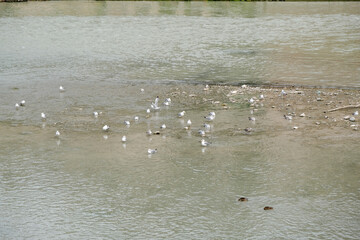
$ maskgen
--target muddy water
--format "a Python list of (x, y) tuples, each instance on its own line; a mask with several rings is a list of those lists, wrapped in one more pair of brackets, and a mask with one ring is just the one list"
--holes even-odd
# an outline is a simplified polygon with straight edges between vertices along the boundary
[[(91, 238), (113, 239), (117, 238), (146, 239), (150, 238), (257, 239), (358, 239), (360, 218), (359, 135), (342, 117), (353, 112), (349, 110), (335, 113), (326, 121), (322, 110), (350, 104), (359, 104), (359, 92), (354, 90), (317, 101), (317, 89), (313, 89), (302, 98), (296, 94), (280, 98), (278, 91), (264, 92), (266, 99), (254, 108), (246, 101), (261, 92), (247, 92), (229, 97), (230, 88), (211, 87), (207, 92), (203, 90), (205, 83), (280, 83), (306, 85), (359, 87), (358, 49), (359, 37), (359, 10), (357, 3), (294, 3), (284, 4), (260, 3), (207, 3), (61, 2), (29, 3), (0, 5), (1, 54), (0, 75), (0, 236), (5, 239), (33, 238), (37, 239), (62, 238), (86, 239)], [(211, 111), (216, 111), (216, 118), (204, 138), (212, 144), (201, 148), (198, 132), (204, 122), (204, 116)], [(157, 95), (161, 101), (171, 96), (172, 104), (148, 115), (145, 111)], [(313, 118), (296, 118), (290, 123), (281, 116), (293, 111), (299, 114), (304, 111)], [(15, 110), (14, 103), (26, 99), (26, 106)], [(148, 129), (160, 131), (160, 135), (145, 136)], [(177, 112), (186, 111), (185, 119), (177, 119)], [(193, 122), (189, 131), (184, 129), (188, 118)], [(106, 123), (111, 126), (107, 134), (101, 130)], [(152, 156), (147, 153), (149, 147), (159, 151)], [(47, 114), (47, 121), (40, 120), (41, 111)], [(93, 111), (103, 112), (97, 119), (92, 116)], [(247, 197), (249, 202), (238, 202), (238, 197)], [(60, 94), (58, 85), (63, 85), (67, 90)], [(263, 211), (264, 206), (273, 206), (273, 211)], [(123, 125), (125, 120), (131, 120), (130, 128)], [(124, 145), (120, 140), (124, 134), (128, 140)], [(56, 129), (62, 134), (59, 138), (54, 137)], [(248, 120), (249, 116), (256, 117), (255, 123)], [(164, 131), (159, 128), (164, 123), (168, 126)], [(243, 130), (250, 127), (254, 132), (247, 133)], [(133, 116), (140, 116), (136, 123)]]

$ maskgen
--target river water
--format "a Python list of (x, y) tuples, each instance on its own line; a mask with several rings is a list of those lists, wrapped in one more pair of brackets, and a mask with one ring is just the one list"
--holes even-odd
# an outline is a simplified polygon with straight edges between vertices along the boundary
[[(238, 105), (227, 111), (203, 98), (224, 101), (221, 91), (203, 91), (204, 84), (256, 84), (295, 85), (359, 89), (360, 85), (360, 4), (345, 2), (284, 3), (186, 2), (121, 2), (58, 1), (52, 2), (0, 3), (0, 238), (5, 239), (291, 239), (360, 239), (360, 215), (359, 132), (329, 129), (314, 135), (306, 130), (295, 134), (264, 107), (257, 112), (256, 135), (234, 134), (234, 129), (249, 127), (248, 118), (250, 109), (247, 104)], [(203, 116), (214, 109), (217, 116), (206, 139), (212, 143), (209, 147), (201, 147), (197, 130), (203, 123)], [(173, 98), (171, 106), (152, 113), (147, 117), (145, 111), (156, 96)], [(162, 122), (169, 126), (158, 135), (146, 137), (146, 129), (158, 130)], [(188, 118), (193, 121), (193, 131), (184, 130)], [(27, 105), (16, 110), (14, 104), (24, 99)], [(175, 114), (186, 109), (186, 119), (178, 119)], [(147, 148), (158, 148), (157, 154), (147, 155)], [(107, 133), (100, 131), (105, 123), (112, 129)], [(237, 202), (241, 196), (249, 197), (249, 202)], [(40, 112), (48, 115), (47, 121), (41, 121)], [(103, 112), (97, 119), (92, 116), (93, 111)], [(123, 135), (128, 136), (127, 144), (120, 143)], [(264, 206), (273, 206), (273, 211), (263, 211)], [(54, 137), (56, 129), (62, 133), (59, 139)], [(59, 93), (59, 85), (65, 86), (66, 92)], [(131, 120), (131, 127), (125, 127), (124, 120)], [(138, 122), (132, 121), (135, 115), (141, 117)]]

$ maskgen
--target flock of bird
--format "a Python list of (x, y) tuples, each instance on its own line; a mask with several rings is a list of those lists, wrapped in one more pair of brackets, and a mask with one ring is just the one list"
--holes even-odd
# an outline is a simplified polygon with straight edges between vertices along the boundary
[[(203, 137), (205, 137), (207, 132), (210, 132), (212, 126), (208, 123), (204, 123), (202, 126), (203, 129), (198, 129), (198, 133), (202, 138), (200, 143), (202, 147), (208, 147), (211, 143), (205, 140)], [(157, 96), (150, 106), (146, 111), (147, 114), (149, 114), (153, 111), (155, 112), (160, 110), (162, 108), (159, 104), (159, 96)], [(204, 120), (207, 122), (213, 122), (216, 116), (215, 112), (211, 111), (208, 115), (204, 116)], [(159, 130), (154, 132), (149, 128), (146, 132), (146, 136), (156, 135), (160, 134)], [(25, 99), (20, 102), (15, 104), (15, 108), (18, 109), (25, 106)], [(186, 130), (190, 130), (192, 123), (191, 119), (188, 119), (184, 128)], [(171, 98), (165, 98), (163, 105), (166, 106), (171, 106)], [(105, 124), (102, 128), (102, 132), (110, 132), (110, 126)], [(153, 149), (149, 148), (146, 152), (150, 155), (157, 153), (157, 149)], [(177, 114), (177, 118), (182, 118), (186, 115), (186, 111), (182, 111)], [(93, 118), (97, 118), (103, 113), (94, 111), (93, 114)], [(46, 121), (47, 117), (43, 111), (40, 116), (43, 121)], [(122, 143), (126, 143), (128, 138), (124, 135), (121, 139)], [(56, 138), (59, 138), (61, 134), (59, 130), (56, 130), (55, 135)], [(125, 120), (124, 124), (129, 127), (131, 124), (129, 120)], [(60, 86), (59, 89), (60, 92), (65, 92), (65, 88), (62, 86)], [(160, 129), (165, 129), (167, 128), (165, 124), (160, 125)], [(135, 116), (134, 119), (135, 122), (139, 121), (139, 116)], [(144, 92), (144, 89), (141, 89), (141, 92)], [(205, 88), (209, 88), (208, 84)]]

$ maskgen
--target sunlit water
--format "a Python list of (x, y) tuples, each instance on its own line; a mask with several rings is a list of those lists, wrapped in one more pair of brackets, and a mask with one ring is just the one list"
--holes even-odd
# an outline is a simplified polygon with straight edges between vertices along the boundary
[[(250, 108), (245, 104), (233, 105), (230, 111), (203, 99), (224, 100), (222, 93), (202, 91), (205, 83), (258, 84), (289, 84), (360, 88), (360, 3), (288, 3), (120, 2), (29, 2), (22, 4), (0, 3), (0, 239), (92, 239), (307, 239), (359, 239), (360, 213), (359, 132), (331, 129), (321, 132), (291, 131), (292, 125), (277, 121), (277, 115), (265, 106), (255, 113), (256, 124), (248, 122)], [(213, 144), (201, 148), (197, 131), (203, 123), (205, 114), (213, 110), (218, 114), (206, 139)], [(146, 110), (158, 94), (162, 102), (165, 97), (172, 97), (172, 105), (146, 117)], [(249, 135), (237, 131), (247, 127), (257, 128), (256, 132)], [(146, 129), (159, 130), (162, 134), (147, 137)], [(16, 110), (14, 104), (24, 99), (27, 105)], [(191, 131), (184, 130), (188, 118), (194, 123)], [(101, 129), (104, 124), (110, 125), (111, 131), (105, 134)], [(148, 155), (147, 148), (158, 148), (157, 154)], [(187, 110), (183, 120), (176, 117), (181, 110)], [(249, 197), (249, 202), (237, 202), (240, 196)], [(48, 115), (46, 122), (40, 119), (41, 111)], [(97, 119), (92, 116), (93, 111), (103, 112)], [(273, 211), (263, 211), (264, 206), (273, 206)], [(128, 136), (126, 144), (120, 143), (123, 135)], [(132, 120), (129, 129), (124, 124), (124, 120)], [(59, 93), (60, 84), (66, 88), (66, 92)], [(55, 138), (55, 130), (62, 132), (60, 138)], [(159, 128), (164, 122), (168, 126), (164, 131)], [(135, 115), (141, 117), (138, 122), (132, 121)]]

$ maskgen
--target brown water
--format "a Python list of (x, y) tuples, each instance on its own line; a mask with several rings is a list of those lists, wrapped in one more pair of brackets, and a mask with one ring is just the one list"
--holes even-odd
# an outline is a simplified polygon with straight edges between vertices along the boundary
[[(332, 128), (317, 131), (310, 127), (292, 131), (293, 123), (283, 122), (282, 115), (265, 102), (254, 115), (257, 119), (254, 125), (248, 121), (251, 109), (245, 100), (248, 96), (239, 96), (243, 101), (231, 104), (225, 96), (229, 92), (219, 90), (203, 91), (204, 83), (225, 83), (292, 84), (359, 88), (360, 84), (359, 74), (360, 38), (360, 3), (306, 3), (104, 2), (29, 2), (22, 4), (0, 3), (0, 237), (4, 239), (32, 238), (37, 239), (63, 238), (80, 239), (98, 238), (105, 239), (169, 239), (359, 239), (360, 214), (359, 133), (350, 129)], [(216, 111), (216, 118), (205, 140), (213, 143), (208, 147), (200, 147), (198, 132), (208, 111)], [(172, 98), (172, 105), (146, 117), (145, 111), (156, 96)], [(146, 129), (159, 130), (162, 134), (147, 137)], [(26, 99), (26, 106), (15, 110), (14, 103)], [(257, 131), (246, 135), (238, 129), (252, 127)], [(192, 131), (183, 130), (188, 118), (192, 120)], [(175, 116), (182, 110), (187, 110), (183, 121)], [(157, 154), (147, 155), (147, 148), (158, 148)], [(105, 134), (101, 129), (104, 124), (110, 125), (111, 131)], [(213, 101), (230, 104), (229, 111)], [(248, 196), (249, 202), (238, 202), (237, 197)], [(96, 120), (92, 115), (93, 111), (103, 112)], [(41, 111), (48, 115), (46, 122), (40, 119)], [(123, 124), (124, 120), (132, 120), (129, 129)], [(128, 136), (127, 144), (120, 143), (123, 135)], [(60, 84), (66, 88), (65, 93), (58, 93)], [(264, 206), (273, 206), (273, 211), (263, 211)], [(56, 129), (62, 133), (59, 139), (54, 137)], [(159, 129), (162, 123), (168, 125), (166, 130)], [(135, 115), (141, 117), (138, 122), (132, 121)]]

